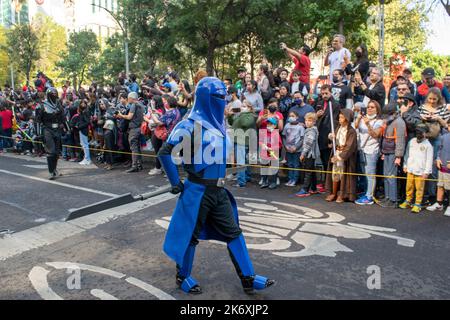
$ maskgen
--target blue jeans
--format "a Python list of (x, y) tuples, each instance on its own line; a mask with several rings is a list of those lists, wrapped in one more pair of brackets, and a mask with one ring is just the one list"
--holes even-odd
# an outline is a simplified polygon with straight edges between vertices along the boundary
[[(236, 144), (235, 147), (235, 151), (236, 163), (239, 167), (240, 166), (246, 165), (246, 157), (249, 151), (249, 150), (248, 146)], [(251, 172), (250, 167), (247, 166), (245, 169), (241, 169), (237, 174), (237, 180), (240, 186), (245, 186), (247, 182), (251, 181)]]
[[(299, 169), (300, 167), (300, 153), (291, 153), (287, 152), (286, 155), (288, 168), (293, 169)], [(297, 184), (299, 177), (299, 171), (297, 170), (289, 170), (288, 175), (289, 181), (293, 181)]]
[(1, 141), (2, 139), (2, 148), (11, 148), (13, 145), (13, 141), (12, 139), (8, 139), (12, 137), (12, 130), (11, 128), (9, 129), (3, 129), (1, 136), (3, 136), (6, 138), (0, 138)]
[(74, 144), (71, 133), (62, 137), (62, 154), (63, 158), (75, 158), (74, 153), (72, 148), (65, 146), (66, 145), (73, 146)]
[(0, 151), (2, 151), (4, 146), (4, 144), (2, 136), (4, 136), (3, 130), (0, 130)]
[[(386, 199), (388, 199), (394, 202), (397, 202), (397, 179), (395, 178), (385, 178), (384, 182), (385, 194)], [(398, 168), (394, 163), (396, 158), (395, 154), (388, 154), (387, 156), (386, 154), (383, 163), (384, 167), (384, 171), (383, 171), (385, 176), (397, 176), (398, 172)]]
[[(434, 139), (429, 139), (429, 141), (433, 147), (433, 164), (432, 173), (429, 177), (429, 179), (438, 179), (438, 169), (436, 165), (436, 161), (437, 159), (441, 141), (441, 136), (438, 137)], [(432, 198), (436, 197), (437, 183), (436, 181), (426, 181), (425, 193), (427, 197), (428, 198), (432, 197)]]
[(83, 149), (84, 153), (84, 160), (89, 161), (91, 161), (90, 154), (89, 145), (88, 136), (87, 136), (80, 132), (79, 134), (80, 138), (80, 143)]
[[(377, 153), (373, 154), (369, 154), (363, 153), (364, 159), (364, 173), (367, 175), (376, 175), (377, 167), (377, 163), (379, 158), (379, 154)], [(374, 191), (376, 186), (376, 177), (367, 176), (367, 186), (366, 197), (369, 198), (373, 198)]]

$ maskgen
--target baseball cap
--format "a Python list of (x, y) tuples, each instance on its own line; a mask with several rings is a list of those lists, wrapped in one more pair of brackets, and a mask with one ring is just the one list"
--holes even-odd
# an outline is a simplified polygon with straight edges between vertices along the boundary
[(432, 68), (426, 68), (422, 73), (422, 75), (426, 78), (436, 77), (435, 76), (435, 70)]
[(268, 124), (269, 123), (276, 126), (278, 124), (278, 120), (275, 118), (269, 118), (268, 120)]

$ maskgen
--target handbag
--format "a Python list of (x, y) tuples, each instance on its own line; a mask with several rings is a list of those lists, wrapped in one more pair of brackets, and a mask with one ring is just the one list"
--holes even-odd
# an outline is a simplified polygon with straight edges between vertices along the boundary
[(166, 141), (168, 137), (168, 131), (165, 125), (160, 125), (155, 128), (154, 133), (155, 135), (159, 140)]
[(141, 134), (145, 136), (149, 136), (151, 134), (151, 130), (150, 130), (148, 125), (147, 122), (143, 121), (140, 128), (141, 132)]

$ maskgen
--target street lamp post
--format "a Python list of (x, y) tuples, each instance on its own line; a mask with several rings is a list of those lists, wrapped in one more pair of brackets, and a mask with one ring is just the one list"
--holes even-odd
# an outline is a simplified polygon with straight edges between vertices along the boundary
[(385, 0), (380, 0), (380, 5), (379, 24), (379, 60), (378, 62), (380, 71), (382, 76), (384, 75), (384, 49), (385, 29)]
[(90, 4), (95, 7), (97, 7), (104, 10), (110, 14), (110, 15), (115, 21), (121, 29), (123, 33), (124, 39), (125, 60), (125, 61), (126, 74), (128, 78), (130, 72), (129, 63), (129, 51), (128, 32), (127, 25), (125, 21), (121, 22), (118, 17), (114, 14), (114, 12), (100, 5), (98, 5), (94, 3)]

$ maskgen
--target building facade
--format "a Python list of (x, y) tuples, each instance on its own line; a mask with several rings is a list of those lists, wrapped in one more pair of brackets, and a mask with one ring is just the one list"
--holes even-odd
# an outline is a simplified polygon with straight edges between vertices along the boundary
[(24, 1), (24, 2), (12, 0), (0, 0), (0, 25), (4, 27), (8, 28), (15, 24), (24, 23), (29, 23), (29, 1)]

